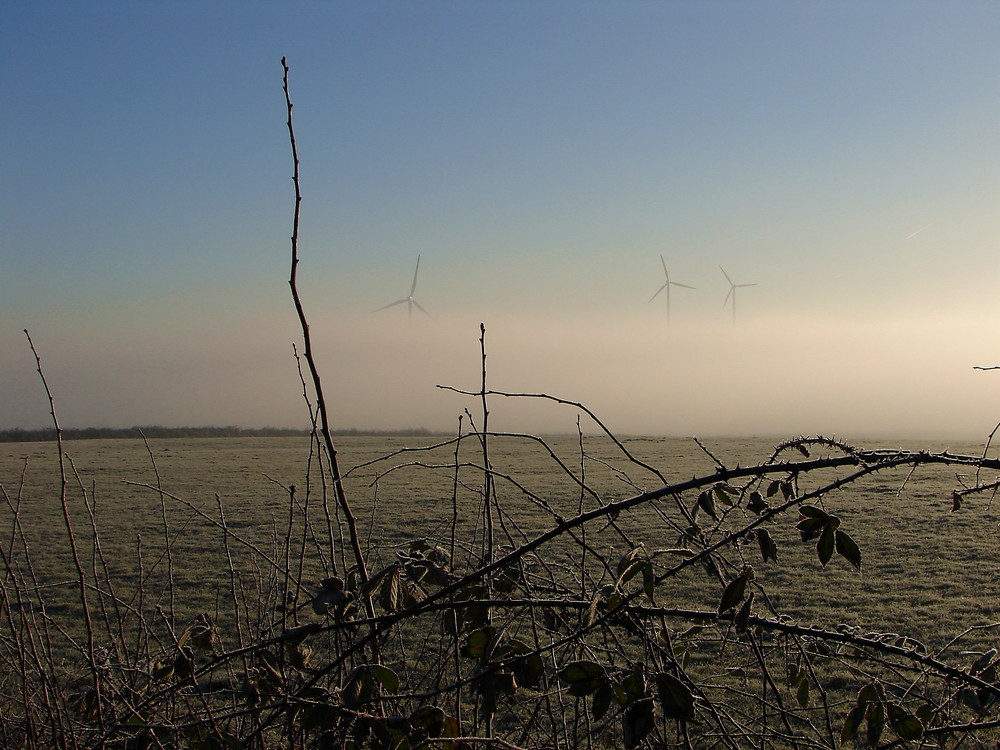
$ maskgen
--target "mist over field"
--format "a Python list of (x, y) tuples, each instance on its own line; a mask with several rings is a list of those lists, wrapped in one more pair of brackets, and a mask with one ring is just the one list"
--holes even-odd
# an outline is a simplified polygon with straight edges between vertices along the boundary
[[(794, 316), (741, 321), (735, 328), (724, 317), (709, 324), (685, 320), (678, 309), (669, 330), (659, 316), (643, 310), (630, 316), (582, 315), (577, 319), (499, 313), (486, 320), (488, 386), (499, 391), (547, 394), (586, 405), (616, 433), (658, 435), (824, 435), (984, 438), (998, 419), (995, 374), (972, 369), (989, 357), (990, 325), (970, 326), (961, 318), (935, 318), (914, 328), (912, 320), (818, 319)], [(210, 329), (147, 333), (138, 326), (121, 332), (114, 349), (103, 349), (65, 336), (35, 335), (64, 426), (196, 425), (307, 426), (308, 416), (292, 350), (294, 330), (262, 317)], [(312, 318), (312, 334), (328, 400), (336, 428), (455, 430), (465, 408), (478, 414), (478, 401), (437, 387), (478, 390), (481, 376), (479, 325), (473, 319), (407, 319), (404, 310), (323, 314), (321, 308)], [(493, 397), (490, 424), (496, 429), (553, 433), (575, 432), (578, 409), (537, 400)], [(11, 415), (18, 426), (33, 427), (46, 425), (47, 404), (25, 343), (13, 342), (21, 350)], [(586, 433), (597, 429), (584, 414), (580, 425)]]

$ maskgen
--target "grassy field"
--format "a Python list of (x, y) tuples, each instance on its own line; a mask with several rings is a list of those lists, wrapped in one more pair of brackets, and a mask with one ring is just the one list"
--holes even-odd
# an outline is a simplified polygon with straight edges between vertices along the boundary
[[(141, 554), (148, 606), (167, 607), (165, 539), (170, 538), (174, 605), (179, 622), (205, 610), (225, 620), (224, 602), (230, 583), (230, 556), (236, 568), (259, 564), (239, 542), (223, 543), (220, 506), (228, 529), (272, 559), (279, 558), (290, 527), (293, 549), (302, 548), (304, 581), (316, 583), (330, 574), (330, 545), (320, 491), (305, 488), (310, 442), (302, 438), (184, 439), (139, 440), (73, 441), (65, 444), (72, 468), (69, 491), (71, 517), (86, 559), (92, 554), (90, 521), (82, 497), (87, 496), (94, 507), (104, 556), (123, 590), (137, 589)], [(1000, 596), (1000, 505), (974, 498), (960, 513), (950, 513), (956, 477), (946, 470), (925, 468), (912, 475), (886, 472), (826, 500), (862, 548), (865, 563), (860, 573), (838, 558), (824, 569), (817, 563), (813, 546), (801, 543), (791, 518), (771, 530), (779, 549), (778, 562), (763, 563), (747, 553), (778, 611), (800, 622), (909, 633), (932, 647), (941, 647), (962, 627), (997, 621)], [(427, 438), (342, 438), (338, 447), (346, 483), (374, 569), (395, 560), (395, 553), (419, 538), (449, 546), (453, 508), (458, 510), (457, 541), (460, 548), (478, 533), (481, 476), (471, 467), (455, 473), (455, 445), (423, 450)], [(56, 454), (53, 444), (27, 443), (0, 445), (0, 483), (18, 514), (38, 582), (52, 588), (46, 593), (49, 614), (72, 616), (78, 606), (61, 512)], [(496, 493), (509, 522), (497, 532), (498, 544), (517, 543), (552, 526), (554, 515), (570, 517), (600, 501), (584, 493), (537, 441), (509, 436), (491, 443), (491, 459), (497, 473)], [(660, 486), (656, 476), (623, 460), (620, 451), (607, 438), (587, 437), (583, 476), (604, 503)], [(624, 441), (629, 451), (673, 481), (713, 472), (713, 462), (692, 440), (633, 438)], [(654, 513), (645, 508), (618, 519), (625, 537), (650, 549), (675, 546), (677, 539)], [(759, 462), (771, 453), (768, 440), (710, 440), (707, 447), (727, 466)], [(713, 606), (719, 591), (694, 573), (658, 603), (670, 606)], [(580, 475), (581, 455), (577, 437), (555, 437), (545, 441), (570, 471)], [(622, 534), (606, 530), (588, 540), (597, 548), (628, 550)], [(480, 449), (470, 441), (462, 444), (459, 463), (482, 464)], [(10, 508), (0, 518), (5, 545), (12, 537)], [(982, 445), (948, 445), (951, 452), (982, 453)], [(297, 485), (297, 511), (290, 515), (288, 487)], [(334, 546), (340, 554), (340, 532), (334, 517)], [(311, 503), (309, 529), (302, 514), (304, 502)], [(551, 513), (525, 492), (545, 500)], [(914, 448), (940, 449), (946, 446), (922, 444)], [(556, 549), (550, 561), (570, 551)], [(462, 570), (461, 555), (452, 567)]]
[[(832, 748), (863, 685), (878, 683), (882, 703), (898, 712), (926, 711), (921, 731), (980, 717), (946, 681), (939, 691), (903, 648), (893, 656), (863, 643), (837, 641), (839, 633), (868, 641), (905, 635), (923, 644), (922, 652), (962, 669), (1000, 641), (1000, 508), (987, 493), (968, 494), (960, 511), (953, 512), (953, 489), (993, 481), (923, 464), (912, 471), (883, 469), (815, 499), (862, 549), (859, 571), (840, 553), (822, 567), (815, 542), (801, 539), (796, 511), (766, 520), (778, 557), (764, 562), (756, 539), (739, 531), (759, 518), (750, 508), (750, 492), (783, 477), (794, 499), (859, 469), (861, 463), (835, 468), (821, 458), (830, 446), (798, 446), (822, 466), (803, 472), (756, 472), (737, 503), (699, 511), (690, 527), (697, 492), (677, 492), (560, 532), (485, 587), (478, 579), (450, 596), (493, 601), (467, 609), (419, 609), (451, 576), (463, 577), (578, 515), (699, 476), (710, 491), (718, 473), (765, 463), (775, 450), (768, 440), (609, 439), (502, 435), (488, 442), (492, 482), (486, 491), (483, 448), (476, 438), (428, 445), (427, 438), (345, 437), (338, 441), (339, 461), (374, 588), (361, 597), (343, 515), (313, 441), (300, 437), (69, 441), (64, 444), (68, 487), (61, 493), (58, 452), (51, 442), (0, 445), (0, 540), (6, 569), (0, 635), (8, 675), (0, 678), (0, 699), (13, 701), (17, 715), (61, 705), (101, 737), (93, 686), (105, 679), (117, 715), (133, 719), (117, 731), (167, 739), (187, 731), (185, 747), (211, 747), (255, 732), (257, 689), (314, 701), (316, 716), (301, 715), (300, 731), (388, 731), (390, 718), (342, 713), (355, 691), (380, 704), (365, 658), (376, 659), (392, 706), (409, 722), (436, 710), (460, 732), (517, 738), (516, 747), (543, 746), (555, 736), (572, 746), (636, 746), (627, 734), (653, 730), (651, 684), (678, 669), (700, 690), (697, 747), (767, 736), (775, 748), (795, 733)], [(602, 685), (622, 706), (604, 717), (589, 692), (566, 691), (563, 667), (581, 660), (603, 671)], [(720, 601), (736, 580), (752, 581), (756, 632), (720, 615)], [(392, 618), (366, 655), (351, 650), (366, 631), (353, 623), (366, 614)], [(982, 456), (982, 445), (919, 444), (908, 449)], [(323, 612), (344, 578), (356, 610)], [(654, 612), (618, 615), (610, 597), (629, 596)], [(666, 572), (692, 553), (678, 547), (718, 551), (675, 574)], [(335, 670), (313, 689), (308, 654)], [(627, 554), (648, 562), (644, 576), (621, 577)], [(49, 681), (65, 680), (67, 703), (43, 697)], [(311, 627), (307, 652), (286, 638), (298, 626)], [(92, 636), (88, 635), (77, 565), (83, 570)], [(44, 678), (31, 684), (11, 678), (33, 666)], [(500, 660), (539, 650), (511, 672)], [(204, 668), (197, 686), (184, 676), (196, 658)], [(661, 714), (658, 741), (680, 731)], [(645, 573), (667, 577), (642, 593)], [(195, 621), (209, 625), (212, 641), (189, 628)], [(993, 731), (977, 735), (978, 748), (997, 739)], [(275, 748), (294, 737), (274, 728)], [(604, 605), (610, 619), (589, 632)], [(495, 679), (477, 676), (485, 666), (499, 670)]]

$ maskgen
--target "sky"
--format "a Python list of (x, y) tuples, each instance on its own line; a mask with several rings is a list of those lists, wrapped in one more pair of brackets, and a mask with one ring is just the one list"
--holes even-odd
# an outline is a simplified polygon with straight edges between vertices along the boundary
[[(488, 386), (510, 393), (544, 393), (585, 404), (618, 434), (907, 436), (983, 440), (1000, 418), (1000, 375), (973, 367), (1000, 364), (1000, 5), (990, 1), (703, 1), (463, 0), (131, 2), (41, 0), (0, 5), (0, 429), (44, 427), (52, 420), (24, 328), (35, 342), (62, 427), (157, 425), (307, 426), (309, 411), (295, 361), (303, 346), (288, 287), (294, 187), (280, 61), (288, 59), (302, 186), (299, 287), (335, 428), (456, 430), (467, 409), (479, 424), (478, 400), (438, 386), (477, 390), (482, 376), (480, 324), (484, 325)], [(494, 397), (490, 426), (510, 431), (576, 432), (580, 410), (546, 401)], [(430, 315), (399, 306), (373, 311), (408, 294), (420, 256), (415, 298)], [(664, 264), (675, 282), (667, 315)], [(737, 287), (735, 319), (724, 268)]]

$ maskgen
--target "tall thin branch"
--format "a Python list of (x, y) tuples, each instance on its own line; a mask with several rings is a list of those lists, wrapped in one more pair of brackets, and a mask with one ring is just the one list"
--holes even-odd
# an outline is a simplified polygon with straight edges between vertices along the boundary
[(316, 397), (316, 405), (320, 418), (320, 431), (328, 454), (337, 501), (346, 520), (355, 561), (362, 584), (368, 581), (368, 575), (354, 513), (346, 496), (330, 426), (329, 415), (318, 369), (315, 363), (309, 327), (297, 288), (298, 245), (301, 199), (299, 161), (292, 119), (293, 106), (290, 96), (288, 81), (289, 70), (285, 57), (281, 61), (283, 72), (283, 87), (288, 115), (287, 124), (293, 160), (293, 179), (295, 198), (291, 245), (291, 265), (289, 283), (294, 304), (303, 335), (304, 349), (303, 355), (307, 363)]
[(66, 459), (62, 439), (62, 430), (56, 413), (54, 400), (42, 367), (40, 357), (27, 329), (24, 331), (36, 363), (36, 367), (49, 403), (50, 413), (55, 432), (60, 476), (60, 504), (76, 572), (80, 595), (82, 614), (86, 629), (87, 641), (87, 657), (91, 674), (94, 699), (99, 725), (104, 728), (102, 688), (96, 661), (94, 629), (90, 612), (86, 575), (81, 562), (75, 534), (69, 513), (67, 493), (68, 479), (66, 469)]

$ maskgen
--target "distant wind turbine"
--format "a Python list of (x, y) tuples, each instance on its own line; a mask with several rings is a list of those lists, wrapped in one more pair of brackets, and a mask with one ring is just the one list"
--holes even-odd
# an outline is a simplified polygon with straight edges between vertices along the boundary
[(662, 292), (666, 289), (666, 295), (667, 319), (669, 325), (671, 312), (670, 295), (670, 286), (677, 286), (690, 289), (695, 289), (695, 287), (677, 282), (671, 281), (665, 262), (661, 253), (661, 262), (665, 277), (664, 283), (648, 301), (651, 302)]
[(730, 296), (732, 299), (732, 315), (733, 323), (735, 326), (736, 318), (736, 290), (740, 288), (753, 286), (757, 285), (755, 283), (745, 284), (734, 284), (724, 269), (720, 265), (720, 269), (725, 277), (730, 286), (729, 292), (727, 294), (723, 304), (723, 308), (729, 302)]
[(397, 305), (407, 304), (409, 317), (412, 319), (412, 310), (415, 307), (429, 317), (433, 317), (415, 300), (414, 295), (417, 284), (420, 260), (420, 255), (418, 255), (416, 266), (409, 295), (406, 297), (390, 303), (373, 311), (373, 313), (381, 311)]

